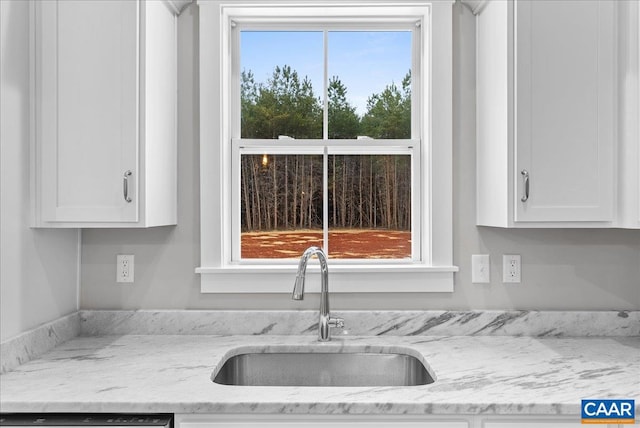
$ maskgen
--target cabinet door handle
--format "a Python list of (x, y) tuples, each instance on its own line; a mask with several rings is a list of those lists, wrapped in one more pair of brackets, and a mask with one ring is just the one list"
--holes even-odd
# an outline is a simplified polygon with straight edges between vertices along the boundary
[(132, 202), (132, 199), (129, 197), (128, 192), (128, 179), (132, 174), (131, 170), (127, 170), (124, 174), (123, 183), (123, 192), (124, 200), (128, 203)]
[(528, 200), (529, 196), (529, 174), (527, 170), (523, 169), (521, 173), (523, 177), (524, 194), (521, 199), (522, 202), (526, 202)]

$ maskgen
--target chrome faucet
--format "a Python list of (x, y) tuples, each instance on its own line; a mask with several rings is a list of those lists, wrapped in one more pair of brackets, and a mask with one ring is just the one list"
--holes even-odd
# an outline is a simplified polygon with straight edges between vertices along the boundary
[(295, 300), (303, 300), (304, 296), (304, 288), (307, 264), (309, 259), (315, 254), (318, 258), (320, 263), (321, 273), (321, 295), (318, 330), (318, 341), (328, 341), (331, 339), (330, 334), (330, 327), (344, 328), (344, 320), (341, 318), (334, 318), (330, 317), (328, 283), (328, 274), (327, 259), (326, 255), (322, 249), (318, 247), (313, 246), (305, 250), (300, 259), (295, 282), (292, 298)]

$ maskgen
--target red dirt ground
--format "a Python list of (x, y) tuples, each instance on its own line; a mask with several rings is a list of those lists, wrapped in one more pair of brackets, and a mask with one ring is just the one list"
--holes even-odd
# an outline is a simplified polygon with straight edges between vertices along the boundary
[[(358, 229), (329, 231), (329, 257), (336, 259), (365, 258), (372, 259), (411, 258), (411, 232), (405, 231)], [(322, 247), (322, 231), (310, 230), (296, 231), (246, 232), (241, 234), (241, 258), (298, 258), (306, 248), (313, 245)]]

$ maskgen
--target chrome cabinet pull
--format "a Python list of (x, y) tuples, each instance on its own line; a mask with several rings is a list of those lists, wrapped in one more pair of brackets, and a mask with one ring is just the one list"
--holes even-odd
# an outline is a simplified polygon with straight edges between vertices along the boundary
[(521, 172), (524, 182), (524, 195), (521, 199), (522, 202), (526, 202), (528, 200), (529, 196), (529, 174), (527, 170), (523, 169)]
[(131, 170), (127, 170), (124, 174), (123, 183), (123, 192), (124, 200), (128, 203), (132, 202), (132, 199), (129, 197), (128, 192), (128, 179), (132, 174)]

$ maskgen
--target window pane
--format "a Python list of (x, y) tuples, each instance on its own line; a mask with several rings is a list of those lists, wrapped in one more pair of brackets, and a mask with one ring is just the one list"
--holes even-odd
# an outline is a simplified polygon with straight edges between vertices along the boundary
[(408, 31), (332, 31), (328, 33), (329, 99), (329, 115), (328, 130), (330, 139), (355, 138), (359, 135), (375, 138), (402, 139), (411, 138), (411, 78), (412, 56), (412, 33)]
[(322, 247), (323, 207), (322, 175), (323, 161), (322, 155), (268, 155), (241, 155), (241, 258), (298, 258), (306, 248), (313, 245)]
[(241, 138), (254, 138), (277, 139), (280, 135), (299, 139), (304, 138), (322, 138), (323, 103), (323, 33), (316, 31), (242, 31), (240, 36), (241, 106)]
[(401, 259), (411, 257), (411, 155), (330, 155), (329, 160), (329, 213), (329, 258)]

